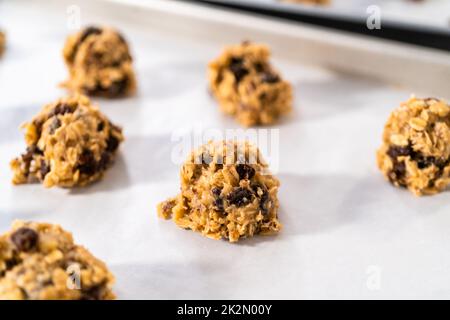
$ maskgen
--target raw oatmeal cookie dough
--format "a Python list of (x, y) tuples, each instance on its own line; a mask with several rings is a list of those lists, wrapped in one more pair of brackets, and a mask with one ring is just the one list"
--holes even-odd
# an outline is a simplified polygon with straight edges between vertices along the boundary
[(89, 95), (112, 97), (128, 95), (134, 92), (136, 87), (135, 75), (132, 66), (132, 61), (127, 43), (122, 35), (114, 29), (108, 28), (100, 28), (91, 26), (85, 28), (77, 33), (68, 37), (63, 50), (64, 59), (70, 74), (70, 78), (64, 85), (72, 91), (79, 92)]
[(279, 182), (268, 170), (268, 166), (261, 157), (259, 150), (252, 144), (220, 141), (207, 143), (192, 153), (181, 168), (181, 192), (177, 197), (169, 199), (158, 205), (158, 216), (168, 219), (172, 218), (179, 227), (202, 233), (205, 236), (215, 239), (227, 239), (231, 242), (235, 242), (242, 238), (252, 237), (257, 234), (267, 235), (276, 233), (282, 228), (278, 218), (278, 201), (277, 194)]
[(243, 42), (242, 44), (228, 47), (221, 56), (209, 64), (209, 81), (211, 91), (217, 100), (222, 111), (235, 117), (238, 122), (247, 127), (257, 125), (265, 125), (274, 123), (282, 115), (289, 113), (292, 107), (292, 89), (290, 84), (282, 79), (279, 73), (273, 69), (269, 61), (270, 53), (268, 46)]
[(5, 34), (0, 30), (0, 57), (3, 53), (5, 48), (6, 38)]
[(121, 129), (110, 122), (90, 101), (86, 96), (76, 95), (46, 105), (30, 122), (23, 125), (25, 132), (25, 139), (27, 146), (26, 152), (19, 157), (11, 161), (11, 167), (14, 173), (13, 184), (19, 184), (37, 182), (42, 182), (45, 187), (57, 186), (62, 187), (68, 187), (85, 186), (100, 179), (113, 162), (115, 155), (120, 143), (123, 139)]
[(92, 256), (88, 250), (75, 244), (71, 234), (67, 232), (57, 225), (42, 223), (16, 221), (13, 225), (12, 230), (0, 236), (0, 300), (86, 300), (101, 300), (114, 299), (115, 295), (111, 291), (114, 279), (104, 263)]
[(434, 98), (420, 99), (413, 97), (398, 108), (391, 114), (385, 126), (382, 145), (377, 154), (378, 165), (385, 177), (395, 186), (407, 188), (416, 195), (430, 195), (444, 190), (450, 182), (450, 106), (444, 101)]

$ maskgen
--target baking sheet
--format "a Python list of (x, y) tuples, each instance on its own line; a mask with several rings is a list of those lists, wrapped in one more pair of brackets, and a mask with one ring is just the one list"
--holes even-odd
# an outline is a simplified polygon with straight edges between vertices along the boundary
[[(263, 299), (356, 298), (450, 298), (449, 192), (430, 197), (416, 198), (406, 191), (395, 189), (385, 182), (375, 165), (375, 151), (380, 143), (382, 128), (390, 111), (411, 94), (411, 89), (395, 87), (385, 82), (306, 64), (276, 55), (272, 61), (294, 85), (296, 98), (294, 114), (276, 126), (280, 131), (280, 218), (285, 228), (278, 236), (254, 238), (235, 244), (207, 239), (195, 233), (179, 229), (171, 222), (158, 219), (155, 208), (158, 202), (177, 193), (179, 166), (170, 160), (174, 143), (171, 138), (174, 131), (181, 128), (240, 128), (232, 120), (221, 115), (206, 90), (205, 70), (207, 62), (221, 51), (220, 39), (189, 38), (151, 23), (152, 27), (115, 6), (102, 5), (99, 11), (89, 1), (12, 1), (0, 3), (0, 26), (8, 31), (8, 48), (0, 63), (0, 214), (0, 232), (6, 231), (14, 218), (58, 223), (74, 234), (75, 240), (107, 263), (117, 278), (115, 289), (120, 299)], [(66, 93), (55, 86), (66, 77), (60, 51), (68, 31), (66, 24), (66, 7), (74, 3), (80, 6), (84, 24), (107, 23), (122, 29), (132, 47), (139, 84), (139, 93), (136, 97), (112, 101), (95, 99), (111, 120), (123, 126), (126, 138), (115, 166), (110, 169), (103, 181), (85, 189), (76, 190), (44, 189), (40, 185), (12, 186), (8, 161), (25, 149), (22, 136), (16, 127), (38, 111), (42, 105)], [(428, 95), (428, 91), (417, 90), (417, 95)], [(244, 31), (234, 36), (239, 42)], [(438, 77), (435, 82), (449, 81)]]

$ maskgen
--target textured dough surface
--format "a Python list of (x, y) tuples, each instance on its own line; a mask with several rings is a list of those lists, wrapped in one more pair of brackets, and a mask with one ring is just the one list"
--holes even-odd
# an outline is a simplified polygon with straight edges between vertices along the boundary
[(115, 297), (111, 289), (115, 278), (108, 270), (104, 263), (94, 257), (83, 247), (74, 244), (72, 235), (57, 225), (42, 223), (16, 221), (13, 225), (12, 230), (0, 236), (0, 299), (23, 300), (99, 300), (114, 299)]
[(11, 167), (13, 171), (13, 184), (19, 184), (37, 182), (42, 182), (45, 187), (57, 186), (62, 187), (68, 187), (85, 186), (100, 179), (113, 162), (120, 143), (123, 139), (121, 129), (110, 122), (90, 101), (86, 96), (75, 95), (44, 106), (40, 113), (29, 122), (23, 125), (25, 132), (26, 152), (17, 158), (11, 161)]
[(211, 142), (192, 152), (182, 167), (180, 175), (181, 183), (181, 192), (177, 197), (169, 199), (158, 205), (158, 215), (168, 220), (172, 217), (175, 223), (180, 227), (202, 233), (205, 236), (215, 239), (227, 239), (231, 242), (235, 242), (242, 238), (252, 237), (257, 234), (267, 235), (276, 233), (282, 228), (278, 218), (278, 200), (277, 196), (279, 181), (268, 172), (268, 167), (257, 148), (249, 143), (223, 142)]
[(407, 188), (416, 195), (427, 195), (434, 194), (445, 189), (450, 182), (450, 106), (444, 101), (435, 98), (421, 99), (413, 97), (398, 108), (391, 114), (385, 126), (383, 136), (383, 142), (377, 154), (378, 165), (385, 177), (395, 186)]
[(68, 37), (63, 50), (64, 59), (69, 71), (70, 78), (64, 85), (69, 89), (76, 92), (80, 92), (89, 95), (96, 95), (108, 97), (117, 97), (132, 94), (136, 88), (136, 82), (134, 72), (132, 66), (132, 60), (127, 43), (122, 35), (115, 30), (110, 28), (100, 28), (92, 26), (85, 28), (77, 33)]
[(244, 43), (226, 48), (222, 55), (209, 64), (209, 76), (210, 90), (217, 100), (222, 111), (227, 114), (234, 116), (238, 122), (244, 126), (266, 125), (274, 123), (283, 115), (289, 113), (292, 108), (292, 89), (290, 84), (282, 79), (279, 73), (269, 63), (270, 53), (268, 46), (243, 42)]

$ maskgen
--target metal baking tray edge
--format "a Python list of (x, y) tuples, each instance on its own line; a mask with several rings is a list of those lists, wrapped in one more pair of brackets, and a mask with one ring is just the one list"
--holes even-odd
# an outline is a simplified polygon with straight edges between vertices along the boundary
[[(284, 59), (291, 60), (307, 65), (321, 66), (342, 72), (366, 76), (382, 80), (394, 85), (409, 89), (413, 93), (417, 91), (426, 92), (430, 95), (446, 98), (450, 97), (448, 82), (450, 78), (450, 53), (379, 39), (373, 39), (340, 31), (331, 31), (327, 29), (299, 23), (292, 23), (275, 19), (267, 19), (250, 15), (169, 0), (156, 0), (145, 2), (138, 0), (98, 0), (92, 5), (101, 11), (105, 1), (114, 6), (119, 6), (121, 18), (128, 15), (135, 22), (148, 24), (174, 32), (181, 36), (207, 40), (211, 42), (224, 45), (245, 39), (269, 43), (276, 55)], [(111, 10), (112, 15), (117, 11)]]

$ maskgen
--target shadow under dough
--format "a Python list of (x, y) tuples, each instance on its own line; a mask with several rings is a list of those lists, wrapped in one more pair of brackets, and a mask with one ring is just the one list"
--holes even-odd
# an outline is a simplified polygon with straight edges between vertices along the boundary
[(280, 174), (281, 187), (279, 192), (280, 208), (280, 219), (284, 226), (283, 234), (290, 236), (305, 234), (326, 232), (344, 225), (364, 220), (368, 223), (377, 224), (376, 231), (387, 236), (411, 222), (411, 218), (426, 216), (442, 210), (442, 197), (448, 197), (448, 191), (437, 195), (418, 198), (405, 189), (395, 187), (381, 177), (374, 174), (358, 177), (343, 175), (308, 175)]
[(368, 79), (346, 74), (339, 74), (341, 75), (322, 81), (309, 82), (305, 80), (293, 83), (296, 92), (301, 93), (301, 104), (299, 107), (302, 111), (302, 118), (310, 119), (323, 118), (333, 115), (347, 112), (355, 108), (362, 108), (367, 104), (368, 98), (368, 93), (387, 90), (383, 84), (372, 79)]
[[(10, 108), (2, 109), (1, 113), (0, 122), (0, 129), (2, 130), (2, 134), (0, 136), (0, 144), (8, 142), (9, 143), (23, 140), (23, 131), (20, 130), (20, 127), (24, 122), (29, 121), (36, 115), (39, 110), (39, 104), (35, 106), (26, 106), (14, 108)], [(23, 152), (25, 152), (25, 142), (23, 145)]]
[(177, 263), (168, 263), (128, 264), (112, 265), (111, 268), (117, 279), (117, 283), (115, 286), (115, 291), (119, 299), (187, 299), (192, 298), (192, 292), (197, 292), (195, 299), (207, 299), (212, 296), (216, 296), (221, 294), (217, 290), (214, 279), (211, 275), (227, 271), (212, 261), (206, 263), (199, 263), (192, 260), (188, 265)]
[[(332, 175), (328, 176), (284, 174), (280, 174), (281, 187), (279, 192), (280, 210), (280, 219), (284, 227), (283, 234), (295, 236), (301, 234), (318, 233), (327, 231), (354, 220), (357, 218), (354, 211), (347, 208), (349, 196), (352, 192), (354, 187), (357, 183), (357, 179), (349, 176), (341, 175)], [(359, 201), (355, 197), (354, 201)]]

